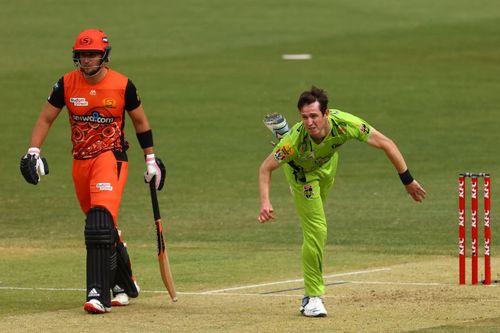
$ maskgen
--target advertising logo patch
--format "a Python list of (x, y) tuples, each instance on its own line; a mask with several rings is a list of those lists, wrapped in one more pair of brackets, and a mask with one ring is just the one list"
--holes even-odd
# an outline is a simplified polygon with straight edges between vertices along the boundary
[(70, 103), (71, 103), (75, 106), (81, 106), (83, 107), (88, 106), (88, 101), (83, 97), (70, 97)]
[(88, 115), (73, 115), (72, 117), (74, 121), (83, 122), (93, 123), (104, 124), (109, 124), (113, 122), (114, 121), (114, 117), (107, 117), (102, 115), (97, 111), (93, 111), (92, 114)]
[(112, 185), (109, 183), (97, 183), (95, 187), (101, 191), (112, 191), (113, 189)]
[(279, 162), (283, 161), (286, 157), (291, 156), (294, 154), (294, 151), (290, 144), (285, 144), (276, 151), (274, 155), (274, 158)]
[(367, 125), (362, 123), (359, 128), (361, 132), (366, 133), (364, 134), (369, 134), (370, 130), (370, 129)]
[(92, 288), (89, 293), (88, 296), (89, 297), (99, 297), (100, 295), (100, 293), (94, 288)]
[(303, 190), (304, 188), (304, 197), (307, 199), (311, 199), (311, 198), (313, 195), (313, 187), (310, 185), (304, 185)]

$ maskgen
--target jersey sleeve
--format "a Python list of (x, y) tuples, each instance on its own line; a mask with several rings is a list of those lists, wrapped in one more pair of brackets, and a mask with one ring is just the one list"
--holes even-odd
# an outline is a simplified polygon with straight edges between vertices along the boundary
[(127, 111), (131, 111), (137, 108), (141, 103), (136, 87), (130, 79), (129, 79), (127, 83), (126, 89), (125, 92), (125, 108)]
[(274, 148), (272, 152), (274, 159), (280, 164), (284, 164), (289, 162), (295, 158), (297, 154), (297, 150), (294, 146), (292, 138), (289, 133), (282, 138)]
[(52, 90), (48, 98), (48, 102), (55, 107), (62, 109), (65, 105), (64, 92), (64, 78), (62, 77), (53, 85)]
[(363, 142), (367, 142), (372, 132), (372, 128), (367, 122), (360, 118), (351, 114), (343, 113), (344, 120), (347, 125), (346, 127), (347, 133), (351, 138), (356, 139)]

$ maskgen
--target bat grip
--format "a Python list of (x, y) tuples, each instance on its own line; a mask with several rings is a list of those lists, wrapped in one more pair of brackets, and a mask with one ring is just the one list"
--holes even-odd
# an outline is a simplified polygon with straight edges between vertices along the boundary
[(159, 207), (156, 190), (155, 185), (155, 177), (157, 176), (154, 176), (149, 183), (150, 189), (151, 199), (154, 217), (155, 220), (157, 220), (161, 219)]

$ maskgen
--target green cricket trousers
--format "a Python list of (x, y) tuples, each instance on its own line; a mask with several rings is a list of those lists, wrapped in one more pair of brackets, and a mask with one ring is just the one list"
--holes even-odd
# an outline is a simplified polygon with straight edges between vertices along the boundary
[(320, 296), (324, 294), (323, 265), (324, 250), (327, 237), (327, 223), (323, 206), (330, 190), (332, 188), (337, 168), (338, 156), (336, 152), (331, 159), (319, 168), (311, 172), (305, 172), (301, 174), (288, 164), (284, 164), (284, 171), (292, 193), (296, 210), (299, 216), (303, 233), (302, 255), (304, 278), (305, 296)]

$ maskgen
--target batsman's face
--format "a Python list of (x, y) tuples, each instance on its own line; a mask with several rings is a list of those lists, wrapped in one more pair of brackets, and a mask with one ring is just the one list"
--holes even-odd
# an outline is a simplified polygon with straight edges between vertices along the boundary
[(306, 129), (310, 136), (314, 139), (320, 140), (324, 138), (327, 134), (329, 130), (329, 126), (328, 117), (329, 111), (327, 110), (324, 115), (322, 113), (320, 109), (320, 105), (318, 101), (311, 104), (305, 105), (300, 111), (300, 115), (303, 123)]
[(88, 76), (91, 76), (96, 74), (101, 68), (101, 61), (102, 55), (101, 53), (89, 52), (81, 52), (80, 55), (80, 68), (83, 73)]

